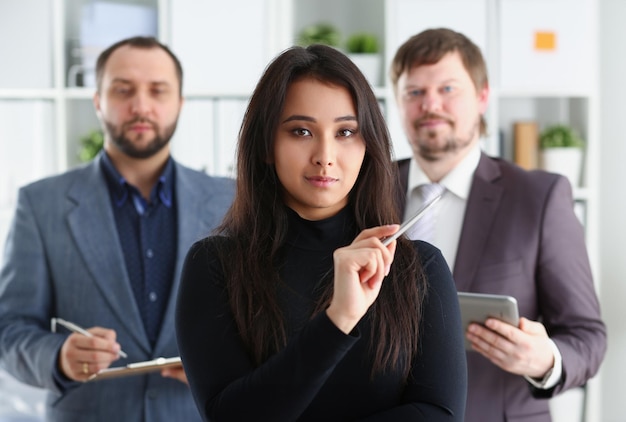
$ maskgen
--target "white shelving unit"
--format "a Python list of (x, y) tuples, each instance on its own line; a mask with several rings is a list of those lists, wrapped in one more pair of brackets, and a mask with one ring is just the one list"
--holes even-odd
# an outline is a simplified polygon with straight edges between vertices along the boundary
[[(139, 28), (155, 28), (159, 36), (182, 60), (185, 75), (183, 93), (186, 100), (172, 144), (175, 157), (184, 163), (212, 174), (232, 175), (236, 137), (251, 90), (269, 61), (284, 49), (293, 44), (297, 34), (304, 26), (325, 21), (334, 24), (345, 38), (353, 32), (366, 31), (379, 35), (384, 59), (383, 80), (373, 88), (387, 116), (397, 159), (411, 155), (396, 113), (394, 96), (388, 81), (388, 66), (398, 46), (412, 35), (430, 27), (447, 26), (465, 33), (482, 48), (488, 63), (492, 92), (487, 118), (490, 134), (482, 146), (490, 154), (510, 158), (512, 124), (519, 120), (534, 119), (541, 126), (559, 122), (572, 124), (587, 141), (582, 187), (575, 188), (575, 198), (584, 210), (587, 240), (594, 275), (599, 283), (597, 220), (598, 155), (597, 0), (187, 0), (0, 0), (0, 55), (9, 66), (0, 67), (0, 168), (4, 168), (0, 185), (0, 236), (4, 239), (18, 186), (78, 164), (77, 153), (80, 137), (99, 126), (92, 103), (93, 87), (76, 86), (91, 80), (90, 68), (82, 68), (74, 53), (81, 44), (83, 14), (90, 10), (90, 29), (105, 27), (119, 35), (138, 21), (122, 22), (120, 13), (112, 24), (97, 26), (105, 19), (99, 6), (129, 7), (134, 16), (152, 16), (156, 22), (142, 22)], [(540, 56), (528, 46), (530, 34), (538, 30), (553, 31), (557, 36), (557, 49)], [(555, 422), (576, 420), (567, 411), (582, 408), (575, 392), (560, 399)], [(598, 422), (598, 381), (590, 381), (586, 400), (587, 422)], [(556, 19), (562, 9), (568, 10), (568, 19)], [(95, 56), (93, 49), (83, 46), (82, 53)]]

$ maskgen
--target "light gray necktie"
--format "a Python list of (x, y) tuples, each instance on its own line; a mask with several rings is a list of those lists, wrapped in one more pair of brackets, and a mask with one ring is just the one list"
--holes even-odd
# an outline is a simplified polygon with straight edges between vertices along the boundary
[[(436, 218), (436, 207), (440, 204), (436, 204), (427, 210), (426, 211), (420, 220), (418, 220), (412, 228), (408, 230), (407, 235), (411, 240), (422, 240), (431, 243), (433, 242), (434, 238)], [(425, 205), (444, 192), (445, 188), (442, 184), (435, 183), (421, 185), (414, 189), (412, 193), (412, 197), (418, 195), (421, 199), (421, 205)]]

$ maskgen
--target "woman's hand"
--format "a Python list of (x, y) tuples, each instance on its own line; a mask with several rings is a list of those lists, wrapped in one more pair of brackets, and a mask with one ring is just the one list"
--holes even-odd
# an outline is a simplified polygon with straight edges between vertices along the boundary
[(181, 382), (188, 384), (188, 382), (186, 374), (182, 366), (180, 367), (176, 367), (168, 368), (161, 370), (161, 376), (176, 379)]
[(396, 244), (395, 240), (385, 247), (380, 240), (393, 234), (399, 229), (399, 225), (395, 224), (366, 229), (362, 231), (350, 245), (336, 250), (333, 255), (334, 263), (334, 293), (329, 307), (326, 311), (328, 316), (337, 327), (347, 334), (351, 331), (365, 314), (378, 295), (384, 278), (389, 272), (395, 253)]

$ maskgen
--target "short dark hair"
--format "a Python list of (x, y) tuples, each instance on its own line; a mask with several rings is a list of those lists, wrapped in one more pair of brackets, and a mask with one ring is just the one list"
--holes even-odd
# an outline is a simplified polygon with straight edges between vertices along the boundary
[[(438, 62), (447, 54), (453, 52), (458, 52), (463, 64), (474, 84), (476, 91), (488, 86), (487, 66), (479, 47), (463, 34), (447, 28), (434, 28), (425, 30), (411, 37), (399, 47), (393, 59), (390, 70), (390, 78), (395, 91), (398, 80), (403, 73), (417, 66), (434, 64)], [(485, 119), (481, 115), (480, 126), (480, 134), (485, 136), (487, 129)]]
[(127, 46), (146, 49), (159, 48), (166, 52), (173, 60), (179, 82), (179, 92), (182, 97), (183, 75), (183, 71), (181, 63), (174, 53), (165, 45), (153, 37), (139, 36), (123, 39), (110, 46), (99, 55), (96, 64), (96, 81), (97, 91), (100, 92), (105, 66), (112, 53), (119, 48), (123, 46)]

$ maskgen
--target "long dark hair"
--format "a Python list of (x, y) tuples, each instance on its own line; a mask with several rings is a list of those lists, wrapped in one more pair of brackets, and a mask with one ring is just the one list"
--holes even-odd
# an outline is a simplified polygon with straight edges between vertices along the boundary
[[(287, 209), (282, 199), (281, 186), (272, 163), (274, 141), (288, 88), (294, 81), (309, 78), (346, 88), (351, 95), (356, 110), (359, 130), (367, 147), (359, 176), (350, 194), (349, 202), (358, 230), (399, 221), (394, 203), (397, 178), (388, 131), (377, 101), (366, 79), (347, 56), (328, 46), (313, 45), (306, 48), (293, 47), (283, 52), (268, 66), (253, 93), (240, 129), (237, 153), (237, 188), (234, 201), (218, 231), (232, 239), (232, 248), (223, 251), (222, 258), (232, 310), (240, 334), (254, 361), (259, 364), (286, 345), (285, 323), (276, 296), (276, 288), (279, 282), (277, 267), (287, 228)], [(413, 245), (403, 237), (398, 242), (394, 263), (377, 299), (368, 311), (372, 329), (373, 372), (398, 367), (408, 376), (411, 360), (417, 351), (421, 306), (425, 290), (425, 281)], [(329, 306), (333, 284), (328, 282), (314, 315)]]

